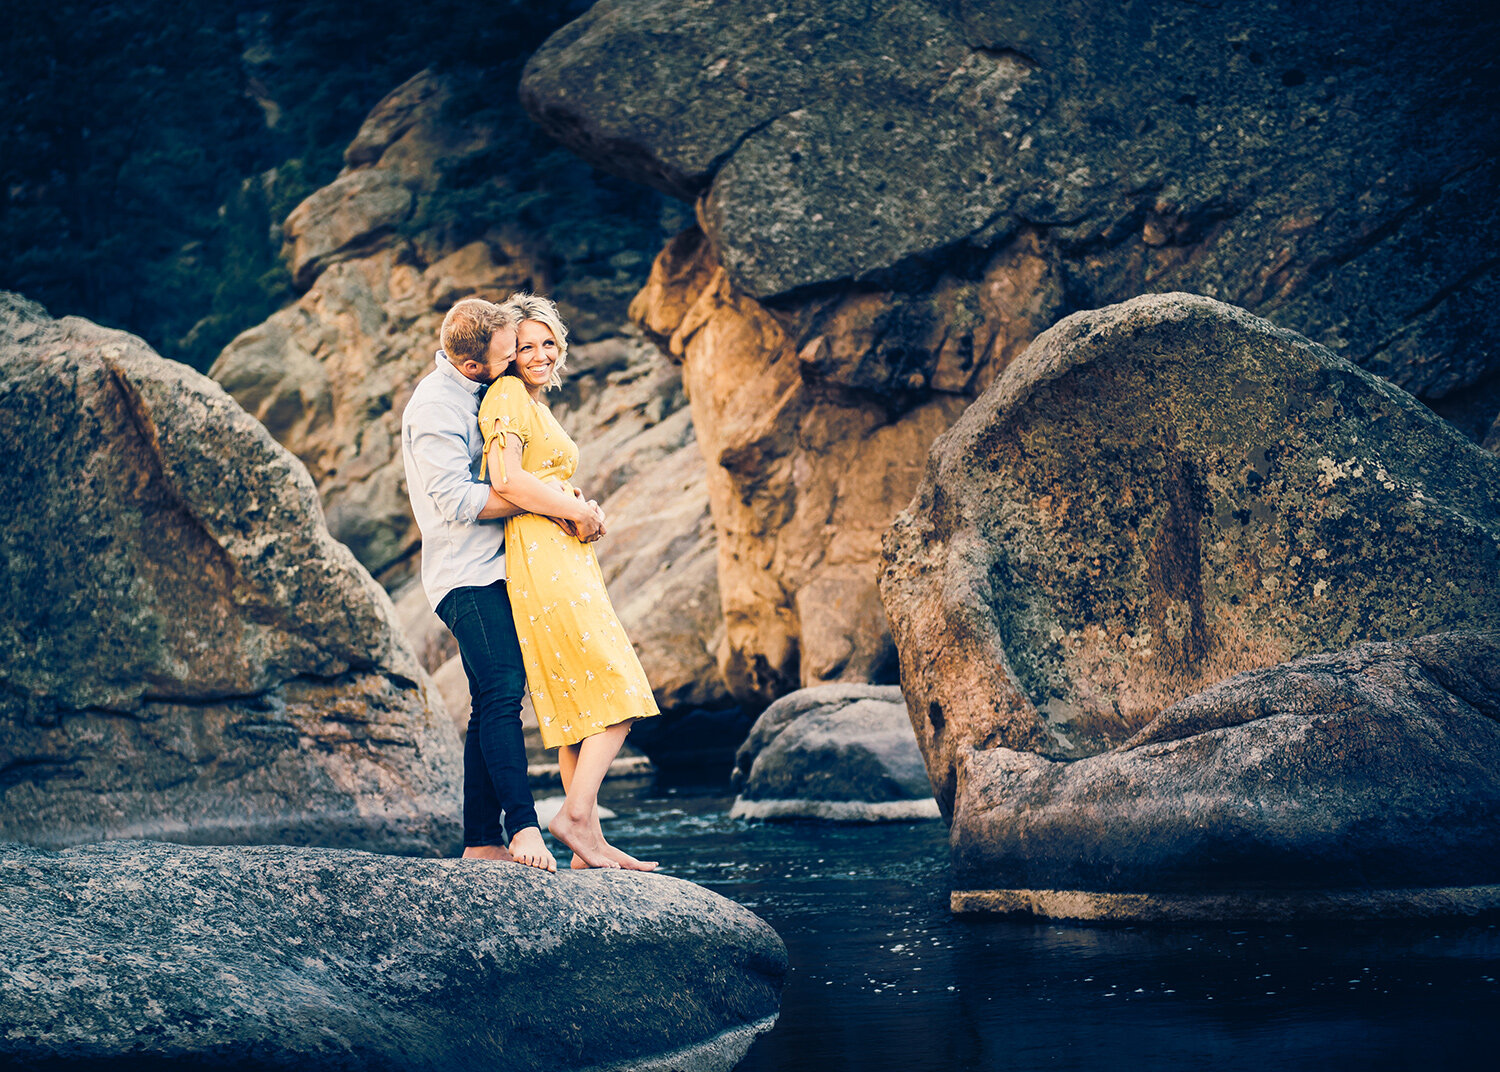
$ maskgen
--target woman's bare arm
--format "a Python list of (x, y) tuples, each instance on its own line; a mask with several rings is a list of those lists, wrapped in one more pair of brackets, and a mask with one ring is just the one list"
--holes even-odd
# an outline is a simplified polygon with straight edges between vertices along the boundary
[(597, 505), (543, 482), (522, 467), (522, 442), (514, 433), (507, 433), (495, 441), (490, 448), (488, 463), (491, 484), (496, 493), (521, 511), (544, 515), (560, 521), (569, 521), (577, 524), (579, 538), (588, 539), (603, 529), (603, 514)]

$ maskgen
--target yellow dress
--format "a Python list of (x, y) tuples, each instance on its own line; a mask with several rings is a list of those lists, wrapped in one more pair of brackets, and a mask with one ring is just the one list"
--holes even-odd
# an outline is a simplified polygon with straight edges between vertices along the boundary
[[(625, 719), (653, 716), (659, 713), (650, 685), (630, 642), (611, 605), (593, 548), (542, 515), (522, 514), (505, 521), (507, 585), (532, 700), (545, 748), (573, 744)], [(478, 414), (487, 459), (497, 437), (514, 432), (523, 443), (523, 469), (571, 494), (567, 479), (575, 473), (579, 450), (544, 404), (533, 401), (518, 377), (502, 375), (489, 387)]]

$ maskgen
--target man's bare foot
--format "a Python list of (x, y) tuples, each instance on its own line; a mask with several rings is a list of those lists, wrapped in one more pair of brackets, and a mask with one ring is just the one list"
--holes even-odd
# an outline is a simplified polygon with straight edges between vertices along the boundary
[(482, 845), (478, 846), (466, 846), (461, 857), (467, 859), (481, 859), (505, 862), (514, 862), (514, 856), (502, 845)]
[(515, 862), (552, 872), (557, 870), (556, 860), (546, 847), (541, 837), (539, 828), (528, 826), (517, 832), (510, 843), (509, 852)]
[(606, 853), (608, 847), (591, 822), (571, 820), (565, 811), (559, 811), (549, 825), (549, 831), (574, 853), (573, 867), (578, 870), (580, 858), (585, 868), (617, 869), (622, 865)]

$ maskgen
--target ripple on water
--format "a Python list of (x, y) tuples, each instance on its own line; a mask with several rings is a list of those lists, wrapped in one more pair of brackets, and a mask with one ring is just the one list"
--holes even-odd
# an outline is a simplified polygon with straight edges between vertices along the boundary
[(777, 1028), (756, 1042), (739, 1072), (958, 1072), (969, 1069), (1203, 1069), (1333, 1069), (1470, 1068), (1492, 1049), (1490, 1026), (1500, 1015), (1500, 930), (1488, 923), (1271, 927), (1082, 927), (1040, 922), (957, 919), (948, 912), (947, 829), (938, 821), (864, 826), (806, 822), (756, 824), (727, 818), (730, 796), (713, 792), (656, 793), (638, 788), (610, 793), (606, 802), (620, 814), (607, 831), (623, 847), (663, 860), (663, 871), (702, 884), (753, 909), (775, 927), (787, 943), (792, 965)]

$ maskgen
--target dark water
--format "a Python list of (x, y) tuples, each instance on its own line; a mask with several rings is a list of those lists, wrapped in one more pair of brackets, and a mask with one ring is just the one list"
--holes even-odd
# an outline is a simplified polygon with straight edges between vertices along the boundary
[(1490, 923), (1204, 927), (1089, 927), (1007, 921), (963, 921), (949, 915), (946, 828), (939, 822), (855, 827), (821, 823), (755, 824), (728, 820), (729, 795), (712, 789), (665, 790), (613, 786), (604, 796), (620, 817), (607, 825), (609, 836), (631, 852), (661, 859), (668, 873), (699, 883), (753, 909), (785, 939), (792, 963), (778, 1026), (754, 1045), (738, 1072), (919, 1072), (979, 1069), (1371, 1070), (1500, 1068), (1500, 926)]

